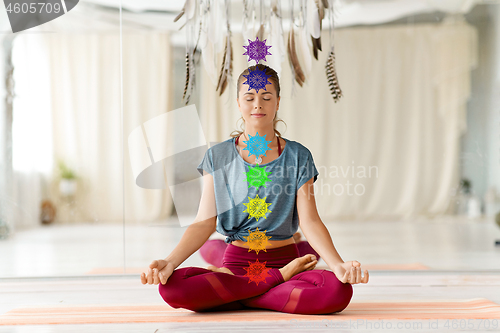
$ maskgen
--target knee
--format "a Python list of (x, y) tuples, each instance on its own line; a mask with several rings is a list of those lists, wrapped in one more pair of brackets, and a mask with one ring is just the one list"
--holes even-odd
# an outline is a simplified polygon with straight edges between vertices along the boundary
[(353, 288), (351, 284), (349, 283), (343, 283), (337, 280), (340, 286), (335, 296), (336, 300), (335, 305), (333, 312), (340, 312), (344, 310), (349, 304), (352, 298), (353, 294)]
[(353, 286), (349, 283), (344, 283), (340, 282), (333, 272), (328, 272), (331, 273), (328, 279), (329, 283), (327, 288), (325, 288), (326, 296), (328, 300), (328, 313), (332, 313), (339, 312), (343, 311), (349, 304), (352, 298), (353, 294)]
[(188, 278), (201, 274), (207, 273), (207, 270), (197, 267), (185, 267), (178, 269), (174, 270), (164, 285), (160, 283), (158, 286), (160, 295), (164, 301), (174, 308), (187, 308), (188, 304), (186, 303), (192, 295), (189, 295), (190, 288), (188, 285), (189, 281)]
[(182, 293), (182, 288), (179, 284), (180, 279), (175, 276), (179, 274), (178, 270), (174, 270), (174, 271), (165, 284), (159, 283), (159, 293), (164, 301), (174, 308), (182, 307), (182, 301), (181, 303), (182, 298), (181, 291)]

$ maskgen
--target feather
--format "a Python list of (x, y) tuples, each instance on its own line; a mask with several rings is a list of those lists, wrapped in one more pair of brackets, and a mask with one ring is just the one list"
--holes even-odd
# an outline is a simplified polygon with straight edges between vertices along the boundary
[[(226, 39), (226, 46), (224, 49), (224, 53), (222, 61), (222, 66), (221, 68), (217, 86), (216, 91), (218, 91), (220, 87), (222, 91), (222, 85), (226, 78), (225, 73), (225, 69), (227, 50), (227, 36)], [(221, 91), (219, 95), (223, 94), (221, 93)]]
[(324, 11), (323, 2), (319, 0), (315, 0), (315, 3), (317, 8), (319, 20), (320, 28), (321, 30), (321, 23), (324, 17)]
[(287, 46), (288, 60), (289, 64), (292, 74), (292, 91), (295, 83), (293, 79), (294, 79), (298, 82), (300, 81), (296, 79), (295, 73), (292, 61), (291, 51), (290, 46), (290, 33), (288, 36)]
[(332, 49), (327, 59), (326, 68), (326, 72), (327, 78), (329, 85), (330, 92), (332, 95), (335, 102), (336, 103), (342, 96), (342, 92), (339, 86), (338, 81), (337, 75), (335, 69), (335, 58), (334, 49), (332, 46)]
[(202, 34), (202, 22), (200, 19), (200, 25), (198, 35), (197, 41), (194, 48), (193, 55), (195, 54), (200, 40), (200, 38)]
[(177, 22), (183, 15), (184, 13), (184, 7), (179, 14), (175, 17), (173, 22)]
[(315, 38), (319, 38), (321, 33), (319, 14), (318, 7), (315, 3), (314, 0), (308, 0), (307, 5), (307, 21), (308, 29), (311, 35)]
[(230, 36), (230, 32), (226, 37), (226, 44), (223, 57), (222, 66), (216, 91), (220, 89), (219, 96), (223, 94), (227, 86), (228, 78), (232, 75), (233, 65), (232, 67), (233, 53), (232, 46)]
[(289, 58), (291, 62), (295, 74), (295, 78), (297, 82), (301, 87), (305, 81), (305, 77), (298, 61), (295, 45), (295, 39), (294, 35), (293, 26), (289, 33), (288, 48)]
[(323, 3), (324, 8), (329, 8), (328, 0), (322, 0), (322, 5)]
[[(184, 100), (186, 95), (189, 83), (189, 69), (190, 65), (189, 56), (189, 52), (186, 52), (186, 79), (183, 96), (182, 99)], [(186, 103), (187, 105), (187, 102)]]
[(279, 17), (278, 8), (278, 4), (277, 0), (271, 0), (271, 7), (272, 13), (278, 17)]
[(281, 73), (281, 68), (282, 56), (287, 52), (282, 50), (283, 34), (280, 28), (277, 16), (273, 12), (270, 17), (270, 29), (269, 44), (273, 46), (271, 50), (272, 54), (267, 62), (268, 66), (272, 68), (277, 72), (280, 77)]
[(318, 50), (317, 43), (315, 38), (311, 36), (313, 50), (313, 54), (316, 60), (318, 60)]
[(259, 41), (263, 41), (265, 39), (263, 38), (264, 32), (264, 24), (261, 24), (261, 25), (257, 33), (256, 37), (260, 38), (259, 39)]
[(300, 55), (302, 56), (302, 60), (304, 65), (304, 72), (306, 79), (310, 75), (312, 68), (312, 60), (309, 47), (308, 48), (307, 41), (307, 35), (306, 31), (305, 26), (300, 30), (299, 35), (300, 51), (301, 49)]
[(216, 63), (214, 42), (212, 38), (210, 38), (210, 34), (213, 28), (211, 23), (212, 21), (212, 15), (208, 9), (202, 16), (203, 26), (201, 33), (200, 41), (201, 53), (204, 67), (213, 85), (217, 85), (217, 78)]
[(187, 16), (187, 20), (191, 20), (194, 16), (196, 11), (196, 1), (194, 0), (186, 0), (185, 5), (185, 11)]
[(184, 5), (179, 14), (175, 17), (173, 22), (177, 22), (183, 15), (185, 12), (186, 14), (186, 21), (187, 21), (193, 18), (195, 13), (196, 5), (196, 4), (195, 0), (186, 0)]
[(190, 72), (189, 85), (190, 83), (189, 96), (188, 94), (186, 105), (189, 103), (190, 97), (192, 94), (194, 89), (195, 83), (195, 73), (196, 73), (195, 69), (195, 65), (194, 61), (195, 57), (195, 50), (193, 50), (193, 52), (190, 56), (189, 62), (190, 68)]

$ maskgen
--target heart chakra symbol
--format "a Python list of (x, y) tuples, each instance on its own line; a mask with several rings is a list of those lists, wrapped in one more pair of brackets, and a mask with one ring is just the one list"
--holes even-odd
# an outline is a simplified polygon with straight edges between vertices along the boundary
[(258, 191), (259, 187), (263, 186), (267, 188), (266, 183), (266, 182), (270, 182), (273, 181), (267, 177), (271, 174), (271, 172), (267, 172), (264, 170), (268, 167), (261, 167), (260, 168), (258, 164), (254, 167), (249, 167), (249, 171), (246, 173), (247, 179), (249, 183), (249, 188), (253, 186), (254, 186)]

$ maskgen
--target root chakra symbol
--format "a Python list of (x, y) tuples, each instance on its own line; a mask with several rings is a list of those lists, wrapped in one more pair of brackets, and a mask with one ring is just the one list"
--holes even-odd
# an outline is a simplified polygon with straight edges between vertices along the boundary
[(259, 230), (257, 226), (256, 231), (252, 232), (249, 229), (249, 236), (247, 237), (243, 236), (243, 238), (247, 239), (247, 240), (249, 247), (248, 253), (252, 250), (255, 250), (257, 254), (262, 250), (266, 252), (266, 246), (268, 245), (272, 245), (267, 241), (273, 236), (266, 236), (265, 234), (267, 230), (264, 230), (264, 232), (260, 231)]
[(251, 199), (253, 198), (248, 197), (249, 201), (249, 203), (242, 203), (248, 208), (242, 213), (248, 212), (249, 214), (248, 220), (252, 217), (255, 217), (257, 221), (262, 217), (266, 219), (265, 214), (268, 212), (273, 212), (267, 209), (273, 203), (266, 203), (265, 200), (268, 197), (260, 198), (259, 199), (258, 193), (255, 198)]
[(254, 282), (258, 285), (261, 282), (265, 282), (266, 277), (270, 277), (272, 276), (268, 274), (268, 271), (272, 268), (266, 268), (265, 265), (268, 262), (266, 261), (262, 263), (257, 259), (255, 263), (247, 262), (251, 265), (248, 267), (244, 267), (244, 268), (247, 272), (244, 276), (250, 277), (249, 278), (249, 283), (253, 281)]
[(246, 173), (247, 177), (247, 181), (249, 182), (249, 188), (253, 186), (257, 189), (262, 186), (267, 187), (265, 182), (269, 182), (273, 181), (268, 178), (268, 176), (272, 173), (270, 172), (266, 172), (267, 165), (266, 167), (261, 167), (260, 168), (258, 164), (254, 167), (249, 167), (249, 171)]
[(242, 150), (248, 150), (249, 152), (249, 158), (252, 154), (253, 155), (257, 158), (261, 155), (267, 156), (266, 155), (266, 151), (271, 150), (273, 150), (267, 146), (273, 141), (271, 140), (266, 140), (266, 138), (267, 134), (263, 136), (259, 136), (258, 131), (255, 136), (252, 137), (249, 133), (249, 140), (247, 141), (242, 141), (248, 145)]
[(265, 87), (267, 84), (271, 84), (268, 79), (272, 75), (267, 75), (264, 70), (260, 70), (256, 67), (253, 71), (249, 69), (249, 74), (247, 75), (242, 75), (248, 80), (242, 83), (244, 84), (248, 84), (249, 86), (248, 91), (252, 90), (250, 89), (255, 89), (257, 94), (260, 89), (268, 91)]
[(258, 36), (255, 41), (250, 41), (252, 40), (248, 39), (248, 46), (243, 46), (247, 51), (242, 55), (246, 55), (250, 56), (248, 61), (255, 60), (257, 64), (260, 60), (262, 60), (266, 61), (266, 56), (269, 55), (273, 55), (267, 51), (273, 46), (266, 46), (265, 44), (267, 40), (267, 39), (260, 41), (259, 40)]

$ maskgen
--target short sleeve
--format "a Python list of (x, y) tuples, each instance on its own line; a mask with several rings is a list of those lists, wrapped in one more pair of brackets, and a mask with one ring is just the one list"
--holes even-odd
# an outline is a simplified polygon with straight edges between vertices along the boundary
[(299, 189), (308, 181), (312, 178), (314, 177), (313, 184), (317, 179), (317, 175), (318, 177), (319, 173), (316, 168), (312, 155), (310, 152), (308, 152), (306, 161), (299, 166), (298, 178), (297, 183), (297, 189)]
[(201, 162), (198, 166), (197, 169), (202, 176), (203, 176), (203, 170), (204, 170), (210, 174), (214, 173), (213, 172), (213, 163), (212, 158), (211, 149), (208, 149), (205, 153), (205, 154)]

